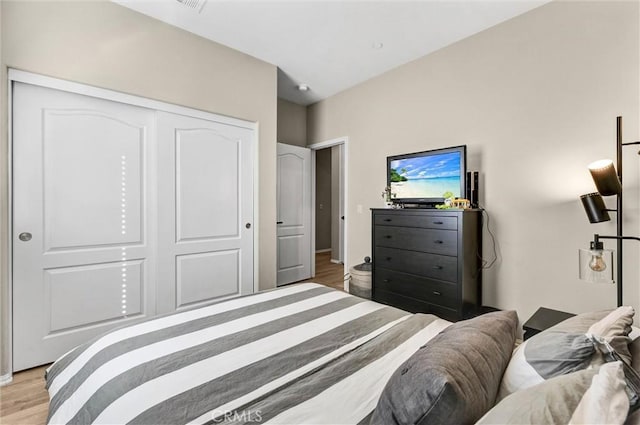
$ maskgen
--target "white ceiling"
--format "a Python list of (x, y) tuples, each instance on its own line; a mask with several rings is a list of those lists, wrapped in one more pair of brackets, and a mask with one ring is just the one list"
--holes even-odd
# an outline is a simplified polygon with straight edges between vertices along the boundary
[[(341, 1), (335, 0), (314, 1), (298, 0), (279, 1), (265, 0), (207, 0), (200, 11), (181, 4), (197, 0), (112, 0), (124, 6), (250, 55), (279, 67), (278, 78), (278, 96), (304, 106), (316, 102), (408, 62), (544, 4), (551, 0), (432, 0)], [(311, 89), (305, 93), (296, 89), (297, 84), (307, 84)], [(381, 48), (373, 48), (378, 43), (382, 44)]]

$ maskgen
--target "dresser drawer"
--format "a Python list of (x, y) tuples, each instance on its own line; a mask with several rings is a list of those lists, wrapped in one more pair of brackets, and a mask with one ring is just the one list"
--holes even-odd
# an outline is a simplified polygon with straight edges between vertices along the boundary
[(461, 317), (457, 310), (435, 305), (424, 301), (390, 292), (380, 290), (375, 292), (374, 299), (375, 301), (386, 304), (414, 313), (426, 313), (433, 314), (443, 319), (451, 321), (458, 321)]
[(435, 216), (388, 214), (375, 214), (374, 219), (374, 225), (410, 227), (452, 230), (457, 230), (458, 226), (458, 222), (457, 217)]
[(458, 278), (458, 261), (457, 257), (447, 256), (422, 252), (409, 251), (396, 248), (380, 247), (375, 247), (374, 257), (376, 266), (387, 269), (451, 282), (457, 282)]
[(376, 268), (374, 278), (374, 283), (375, 291), (380, 290), (414, 298), (442, 306), (455, 309), (459, 304), (457, 293), (457, 288), (455, 284), (439, 281), (381, 268)]
[(388, 226), (375, 226), (375, 245), (385, 247), (396, 248), (453, 256), (457, 255), (457, 231)]

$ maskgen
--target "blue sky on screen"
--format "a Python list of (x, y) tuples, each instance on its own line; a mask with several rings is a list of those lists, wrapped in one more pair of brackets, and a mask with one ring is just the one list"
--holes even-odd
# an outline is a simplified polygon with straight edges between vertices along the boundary
[[(408, 179), (420, 179), (431, 178), (452, 177), (459, 176), (460, 172), (460, 152), (452, 152), (429, 156), (409, 158), (392, 161), (391, 165), (399, 174), (403, 175)], [(406, 169), (406, 173), (400, 172), (404, 168)]]

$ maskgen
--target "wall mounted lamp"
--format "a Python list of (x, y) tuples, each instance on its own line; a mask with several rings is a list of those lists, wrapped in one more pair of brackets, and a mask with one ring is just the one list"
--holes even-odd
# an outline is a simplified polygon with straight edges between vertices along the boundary
[[(622, 179), (622, 146), (640, 145), (640, 141), (622, 143), (622, 117), (617, 117), (616, 126), (616, 164), (611, 160), (599, 160), (589, 165), (589, 170), (596, 186), (597, 192), (586, 194), (580, 197), (590, 223), (606, 222), (610, 220), (609, 212), (616, 212), (616, 235), (610, 236), (595, 234), (588, 250), (581, 249), (579, 261), (580, 279), (600, 283), (613, 283), (613, 269), (606, 264), (613, 264), (613, 251), (605, 250), (601, 239), (615, 239), (617, 243), (616, 256), (617, 270), (617, 277), (615, 281), (617, 286), (617, 302), (620, 307), (623, 301), (623, 240), (635, 240), (640, 241), (639, 237), (623, 236), (623, 202)], [(615, 209), (607, 209), (602, 196), (617, 196), (617, 204)]]

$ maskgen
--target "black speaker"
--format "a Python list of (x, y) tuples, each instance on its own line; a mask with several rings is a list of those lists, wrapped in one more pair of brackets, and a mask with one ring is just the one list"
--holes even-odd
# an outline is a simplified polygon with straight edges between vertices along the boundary
[(479, 174), (476, 170), (473, 173), (473, 181), (471, 191), (471, 196), (470, 201), (472, 208), (478, 208), (479, 206)]
[(476, 170), (472, 172), (466, 172), (466, 183), (465, 198), (469, 200), (472, 208), (479, 208), (479, 174)]

